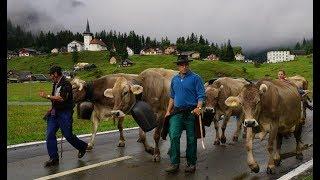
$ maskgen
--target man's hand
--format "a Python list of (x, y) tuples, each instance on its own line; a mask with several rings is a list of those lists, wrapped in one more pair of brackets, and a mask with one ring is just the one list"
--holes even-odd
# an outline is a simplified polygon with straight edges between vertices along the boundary
[(201, 115), (201, 111), (197, 106), (193, 111), (193, 113), (199, 116)]
[(168, 110), (165, 115), (165, 118), (170, 115), (170, 112)]
[(40, 91), (39, 94), (39, 96), (43, 98), (47, 98), (47, 94), (43, 91)]

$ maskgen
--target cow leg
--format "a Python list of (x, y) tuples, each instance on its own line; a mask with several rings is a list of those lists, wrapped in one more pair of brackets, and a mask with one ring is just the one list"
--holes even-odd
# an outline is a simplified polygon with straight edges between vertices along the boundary
[(253, 132), (251, 127), (249, 128), (248, 126), (247, 130), (246, 143), (247, 157), (247, 161), (248, 165), (251, 170), (252, 171), (256, 173), (260, 172), (259, 171), (259, 166), (254, 158), (253, 153), (253, 149), (252, 151), (253, 145), (253, 141), (255, 134)]
[(302, 148), (302, 142), (301, 138), (302, 128), (302, 124), (300, 123), (297, 125), (296, 125), (294, 133), (294, 136), (296, 140), (296, 159), (301, 160), (303, 159)]
[(137, 142), (143, 143), (146, 153), (147, 152), (153, 155), (154, 151), (154, 148), (150, 147), (147, 142), (146, 139), (146, 135), (144, 131), (140, 128), (139, 129), (139, 138)]
[(230, 113), (228, 114), (226, 114), (224, 119), (223, 122), (221, 129), (222, 130), (222, 134), (220, 138), (220, 140), (222, 144), (226, 143), (226, 139), (225, 132), (227, 124), (231, 116), (230, 117)]
[(306, 107), (307, 101), (305, 98), (302, 102), (302, 116), (301, 121), (303, 125), (305, 124), (306, 114)]
[(238, 138), (240, 134), (240, 132), (242, 128), (242, 123), (244, 119), (244, 115), (241, 114), (238, 120), (237, 121), (237, 125), (236, 130), (233, 136), (233, 141), (236, 142), (238, 141)]
[(100, 119), (97, 116), (96, 112), (94, 110), (92, 113), (92, 118), (91, 116), (92, 122), (93, 131), (91, 137), (91, 138), (89, 142), (87, 147), (87, 151), (91, 151), (93, 149), (95, 137), (97, 132), (98, 127)]
[(157, 118), (159, 119), (157, 119), (159, 123), (158, 122), (158, 126), (155, 129), (153, 137), (155, 142), (155, 147), (154, 151), (153, 160), (155, 162), (159, 162), (161, 158), (160, 153), (159, 144), (161, 131), (162, 129), (164, 118), (164, 113), (163, 113)]
[(118, 117), (118, 129), (120, 134), (118, 147), (124, 147), (125, 145), (125, 140), (123, 134), (123, 125), (124, 117), (120, 117), (119, 119)]
[(273, 157), (274, 145), (275, 140), (278, 132), (277, 132), (278, 130), (276, 125), (272, 124), (271, 130), (269, 134), (269, 137), (267, 149), (269, 154), (269, 159), (267, 169), (267, 173), (269, 174), (273, 174), (275, 170), (275, 165)]
[(156, 127), (154, 133), (153, 137), (155, 142), (155, 146), (154, 150), (153, 161), (155, 162), (159, 162), (161, 158), (160, 153), (159, 145), (160, 137), (160, 132), (161, 128), (160, 127)]
[(280, 156), (280, 152), (282, 143), (283, 135), (279, 133), (277, 134), (276, 145), (276, 151), (274, 155), (274, 162), (276, 166), (279, 166), (281, 162)]
[(218, 121), (214, 118), (213, 122), (214, 120), (214, 125), (216, 133), (214, 144), (215, 145), (220, 145), (220, 140), (219, 129), (219, 125)]

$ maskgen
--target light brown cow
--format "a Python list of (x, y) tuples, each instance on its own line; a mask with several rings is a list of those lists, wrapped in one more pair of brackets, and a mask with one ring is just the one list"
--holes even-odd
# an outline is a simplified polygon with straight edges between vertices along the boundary
[[(235, 116), (238, 118), (237, 123), (237, 127), (235, 132), (233, 136), (233, 141), (238, 141), (239, 134), (241, 130), (241, 127), (244, 117), (240, 107), (229, 107), (225, 105), (225, 100), (230, 96), (237, 96), (240, 92), (244, 85), (249, 84), (245, 79), (241, 78), (236, 78), (238, 79), (227, 77), (217, 78), (211, 85), (205, 85), (206, 92), (206, 96), (205, 111), (214, 113), (215, 115), (214, 120), (213, 118), (216, 134), (214, 144), (219, 146), (220, 142), (224, 144), (226, 141), (225, 130), (228, 122), (231, 116)], [(222, 115), (224, 115), (223, 123), (221, 128), (222, 132), (221, 137), (219, 135), (219, 120)]]
[(305, 123), (306, 116), (306, 112), (309, 96), (308, 98), (307, 93), (309, 93), (308, 86), (308, 82), (303, 76), (297, 75), (296, 76), (288, 77), (287, 80), (288, 80), (296, 85), (298, 88), (299, 89), (305, 90), (306, 94), (302, 97), (302, 119), (301, 119), (304, 125)]
[(142, 100), (149, 104), (152, 108), (156, 115), (158, 123), (158, 125), (155, 129), (153, 137), (155, 142), (155, 148), (150, 147), (147, 143), (145, 133), (140, 129), (139, 133), (140, 137), (140, 142), (144, 143), (145, 150), (153, 155), (153, 159), (155, 162), (160, 161), (160, 152), (159, 147), (160, 133), (162, 128), (164, 117), (169, 100), (170, 83), (173, 76), (179, 72), (175, 71), (161, 68), (151, 68), (145, 70), (138, 75), (139, 82), (134, 82), (122, 77), (117, 79), (112, 89), (107, 89), (105, 92), (105, 96), (109, 98), (114, 98), (115, 103), (114, 106), (114, 114), (122, 116), (125, 114), (130, 112), (130, 108), (134, 105), (136, 101), (136, 96), (134, 95), (142, 94)]
[[(114, 84), (118, 77), (124, 77), (131, 80), (138, 77), (138, 75), (132, 74), (126, 74), (121, 73), (117, 74), (107, 75), (89, 82), (86, 82), (78, 78), (74, 78), (71, 82), (73, 90), (73, 99), (76, 104), (83, 101), (89, 101), (93, 103), (94, 107), (91, 117), (92, 122), (93, 126), (93, 130), (91, 138), (88, 144), (88, 151), (92, 149), (94, 145), (94, 141), (97, 131), (99, 123), (101, 120), (112, 116), (111, 112), (113, 108), (114, 104), (113, 99), (107, 98), (104, 95), (104, 91), (109, 88), (113, 88)], [(120, 134), (119, 142), (118, 146), (121, 147), (125, 146), (125, 140), (123, 134), (123, 125), (124, 117), (120, 117), (118, 120), (118, 127)]]
[[(251, 84), (245, 85), (240, 94), (236, 96), (229, 97), (225, 102), (227, 106), (241, 106), (245, 116), (244, 124), (247, 128), (246, 147), (248, 155), (247, 160), (248, 164), (252, 171), (259, 172), (259, 166), (255, 160), (252, 151), (252, 143), (257, 129), (261, 129), (260, 137), (261, 141), (265, 136), (269, 132), (269, 136), (267, 148), (269, 155), (269, 159), (267, 167), (267, 173), (274, 173), (275, 165), (280, 165), (280, 151), (283, 135), (293, 132), (296, 140), (296, 159), (303, 159), (302, 150), (302, 144), (301, 137), (302, 125), (300, 120), (301, 116), (301, 107), (300, 96), (295, 86), (290, 83), (288, 83), (278, 80), (260, 80), (255, 84)], [(276, 145), (276, 149), (274, 154), (274, 142)]]

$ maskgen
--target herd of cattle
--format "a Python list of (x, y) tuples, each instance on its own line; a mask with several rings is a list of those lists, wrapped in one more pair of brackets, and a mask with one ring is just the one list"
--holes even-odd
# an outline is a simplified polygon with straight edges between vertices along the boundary
[[(300, 76), (295, 76), (287, 79), (292, 83), (283, 82), (279, 80), (265, 79), (261, 79), (254, 83), (242, 78), (238, 78), (222, 77), (210, 82), (205, 83), (205, 88), (206, 98), (204, 112), (212, 114), (216, 134), (214, 142), (215, 145), (226, 142), (225, 131), (230, 117), (235, 116), (238, 118), (236, 131), (233, 136), (233, 141), (237, 141), (243, 124), (246, 139), (247, 161), (250, 168), (253, 172), (259, 172), (259, 166), (254, 158), (252, 149), (253, 145), (253, 141), (256, 133), (261, 140), (269, 133), (267, 150), (269, 154), (269, 159), (267, 167), (267, 173), (274, 173), (275, 167), (280, 164), (280, 152), (283, 136), (293, 133), (296, 140), (296, 159), (303, 159), (302, 148), (301, 134), (306, 115), (306, 109), (303, 105), (302, 101), (306, 101), (306, 98), (299, 95), (297, 88), (302, 88), (307, 91), (308, 83), (304, 77)], [(87, 101), (92, 102), (94, 107), (91, 117), (93, 125), (93, 132), (87, 150), (92, 150), (98, 126), (100, 121), (106, 118), (118, 119), (118, 127), (120, 134), (118, 147), (125, 147), (125, 140), (123, 134), (123, 126), (124, 116), (129, 113), (138, 98), (143, 100), (151, 106), (157, 117), (158, 125), (155, 129), (153, 136), (155, 143), (154, 148), (149, 145), (146, 140), (146, 134), (140, 128), (138, 142), (143, 143), (145, 150), (149, 153), (153, 155), (153, 161), (160, 161), (159, 141), (165, 115), (169, 99), (170, 85), (172, 77), (179, 72), (161, 68), (149, 68), (138, 74), (123, 74), (123, 73), (107, 75), (89, 82), (76, 78), (71, 81), (75, 103)], [(220, 137), (218, 120), (224, 119), (221, 127), (222, 133)]]

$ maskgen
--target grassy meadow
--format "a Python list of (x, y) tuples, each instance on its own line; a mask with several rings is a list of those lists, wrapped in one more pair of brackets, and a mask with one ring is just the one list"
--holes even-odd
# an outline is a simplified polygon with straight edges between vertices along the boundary
[[(259, 68), (251, 64), (239, 62), (203, 61), (194, 60), (190, 65), (191, 69), (202, 77), (205, 82), (214, 77), (222, 76), (243, 77), (250, 79), (258, 79), (268, 75), (272, 78), (276, 78), (279, 69), (283, 69), (287, 72), (287, 76), (300, 75), (305, 77), (309, 82), (309, 90), (313, 88), (313, 61), (311, 57), (305, 56), (298, 56), (295, 61), (271, 64), (262, 64)], [(108, 74), (119, 73), (132, 73), (137, 74), (145, 69), (153, 67), (161, 67), (171, 69), (176, 69), (176, 65), (172, 62), (176, 61), (177, 57), (169, 55), (145, 56), (134, 55), (129, 58), (136, 64), (130, 67), (120, 67), (108, 63), (106, 50), (98, 52), (79, 52), (79, 62), (84, 62), (93, 63), (98, 67), (92, 71), (81, 71), (76, 75), (84, 80), (91, 80)], [(8, 144), (14, 144), (45, 139), (45, 129), (46, 125), (42, 117), (50, 106), (38, 106), (26, 105), (22, 106), (14, 105), (8, 105)], [(65, 54), (39, 56), (33, 57), (20, 57), (12, 59), (8, 61), (8, 70), (13, 69), (18, 70), (29, 70), (35, 73), (41, 73), (46, 74), (51, 65), (59, 65), (65, 70), (71, 70), (73, 65), (71, 56), (71, 53), (63, 53)], [(47, 82), (45, 83), (9, 83), (7, 87), (8, 95), (8, 101), (35, 102), (48, 100), (38, 97), (38, 91), (43, 90), (50, 93), (52, 84)], [(74, 112), (74, 130), (75, 134), (91, 133), (91, 122), (87, 120), (78, 120)], [(98, 131), (104, 131), (118, 128), (111, 121), (103, 121)], [(128, 116), (125, 122), (125, 127), (132, 127), (137, 126), (131, 116)]]

